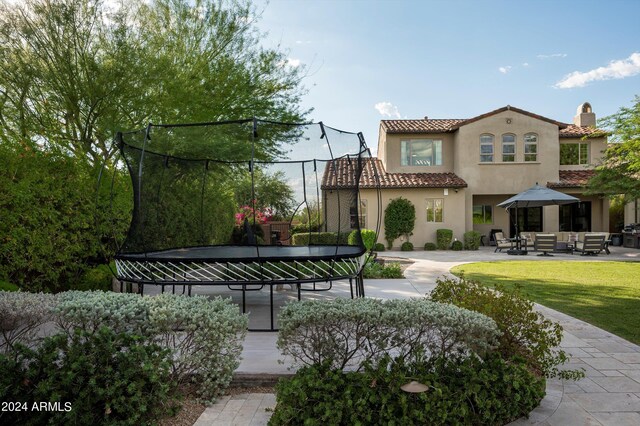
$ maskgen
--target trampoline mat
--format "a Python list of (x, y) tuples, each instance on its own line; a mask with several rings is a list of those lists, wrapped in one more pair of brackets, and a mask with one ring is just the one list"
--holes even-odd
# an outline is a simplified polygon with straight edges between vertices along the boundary
[(331, 246), (218, 246), (196, 247), (174, 249), (144, 253), (127, 254), (123, 253), (116, 255), (116, 259), (136, 261), (181, 262), (191, 262), (195, 261), (212, 262), (293, 261), (335, 260), (358, 257), (365, 253), (364, 249), (358, 246), (336, 246)]

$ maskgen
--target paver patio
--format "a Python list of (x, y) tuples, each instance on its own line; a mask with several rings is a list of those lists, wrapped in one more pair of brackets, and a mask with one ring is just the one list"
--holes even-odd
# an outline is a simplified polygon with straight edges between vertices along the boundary
[[(536, 304), (537, 309), (550, 319), (561, 323), (564, 329), (564, 337), (561, 346), (572, 356), (566, 368), (585, 368), (586, 378), (577, 382), (553, 379), (547, 381), (547, 394), (540, 406), (531, 413), (529, 419), (519, 419), (511, 425), (571, 426), (576, 425), (640, 425), (640, 347), (608, 332), (554, 310)], [(533, 256), (511, 256), (493, 252), (492, 247), (481, 247), (480, 251), (384, 252), (385, 256), (410, 258), (417, 261), (407, 269), (404, 280), (365, 280), (367, 297), (378, 297), (384, 299), (422, 296), (435, 287), (435, 279), (448, 273), (451, 267), (464, 263), (494, 260), (550, 260)], [(272, 412), (264, 410), (275, 406), (275, 396), (271, 394), (242, 394), (231, 397), (227, 396), (205, 410), (195, 425), (266, 425)], [(276, 333), (249, 333), (245, 342), (242, 362), (236, 374), (291, 374), (289, 361), (279, 365), (278, 360), (282, 358), (276, 347)], [(640, 261), (640, 250), (613, 247), (611, 256), (601, 255), (597, 257), (584, 257), (572, 255), (557, 255), (552, 260), (597, 261), (623, 260)], [(329, 294), (317, 295), (307, 294), (302, 297), (348, 296), (348, 285), (339, 283)]]

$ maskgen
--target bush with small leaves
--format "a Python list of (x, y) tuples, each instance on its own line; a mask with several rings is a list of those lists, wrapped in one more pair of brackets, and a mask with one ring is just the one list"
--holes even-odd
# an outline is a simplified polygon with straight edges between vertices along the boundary
[[(362, 229), (359, 231), (356, 229), (351, 232), (348, 237), (348, 245), (359, 245), (361, 237), (363, 244), (367, 251), (370, 251), (374, 248), (375, 242), (377, 239), (377, 235), (375, 231), (367, 229)], [(360, 232), (360, 238), (357, 237)]]
[(464, 249), (469, 250), (478, 250), (480, 245), (481, 239), (482, 234), (476, 231), (468, 231), (463, 234), (464, 244)]
[(15, 292), (0, 291), (0, 331), (2, 335), (0, 342), (0, 353), (8, 353), (13, 351), (16, 344), (19, 343), (31, 347), (39, 341), (38, 337), (38, 333), (41, 327), (46, 323), (53, 320), (53, 313), (56, 302), (56, 298), (53, 294), (37, 293)]
[[(170, 405), (170, 394), (175, 387), (171, 379), (170, 351), (143, 338), (125, 333), (115, 333), (107, 327), (102, 327), (93, 333), (87, 333), (77, 329), (72, 335), (63, 334), (47, 337), (36, 351), (19, 345), (12, 356), (0, 355), (0, 400), (24, 404), (29, 410), (14, 412), (4, 412), (0, 417), (4, 424), (80, 424), (87, 425), (120, 424), (125, 425), (154, 424), (159, 416), (166, 412)], [(33, 409), (34, 405), (43, 402), (60, 403), (60, 408), (56, 410)]]
[(412, 299), (383, 301), (374, 299), (339, 299), (331, 301), (307, 301), (291, 303), (282, 308), (279, 319), (278, 347), (284, 355), (291, 356), (297, 365), (310, 365), (330, 362), (333, 369), (355, 368), (359, 370), (367, 363), (376, 363), (383, 355), (392, 353), (397, 357), (408, 361), (414, 359), (423, 351), (431, 357), (463, 357), (487, 352), (493, 348), (499, 333), (493, 320), (483, 315), (451, 305), (432, 302), (425, 299)]
[(460, 279), (450, 278), (436, 280), (436, 288), (429, 294), (432, 300), (443, 303), (449, 303), (487, 315), (494, 320), (501, 332), (498, 350), (506, 360), (516, 356), (522, 357), (532, 369), (550, 378), (557, 376), (564, 379), (576, 379), (584, 376), (584, 372), (576, 370), (561, 370), (557, 367), (569, 361), (566, 352), (558, 348), (562, 338), (562, 326), (547, 319), (540, 313), (535, 311), (533, 302), (524, 298), (519, 289), (509, 290), (502, 286), (498, 286), (494, 289), (483, 286), (478, 282), (461, 277)]
[(399, 263), (395, 262), (396, 263), (391, 263), (384, 265), (381, 274), (381, 278), (390, 279), (395, 279), (404, 278), (401, 267)]
[(424, 246), (424, 250), (428, 251), (432, 251), (437, 249), (437, 247), (435, 243), (431, 242), (426, 242)]
[(172, 356), (172, 376), (176, 382), (183, 383), (196, 378), (198, 382), (198, 393), (201, 398), (208, 401), (214, 400), (230, 383), (233, 372), (238, 366), (247, 324), (247, 317), (238, 313), (238, 308), (227, 299), (218, 298), (210, 299), (200, 296), (187, 297), (165, 294), (152, 297), (143, 297), (133, 294), (75, 291), (58, 294), (59, 303), (56, 309), (58, 325), (70, 335), (78, 328), (92, 334), (105, 325), (117, 332), (127, 332), (147, 337), (153, 342), (171, 350)]
[(451, 249), (455, 251), (459, 251), (463, 250), (463, 244), (460, 240), (456, 240), (452, 242)]
[(378, 252), (382, 252), (385, 251), (385, 247), (384, 244), (380, 243), (376, 243), (374, 246), (374, 251)]
[[(493, 354), (484, 359), (474, 358), (447, 360), (440, 358), (425, 362), (407, 364), (398, 360), (390, 361), (388, 357), (382, 359), (378, 366), (367, 366), (364, 372), (347, 372), (330, 368), (328, 364), (303, 367), (291, 379), (282, 379), (276, 387), (277, 405), (269, 424), (277, 425), (300, 424), (434, 425), (468, 424), (481, 425), (501, 425), (526, 415), (539, 404), (545, 393), (545, 380), (532, 374), (522, 362), (517, 360), (505, 361)], [(412, 380), (427, 385), (427, 392), (408, 394), (400, 388)]]
[(436, 234), (437, 248), (440, 250), (446, 250), (450, 248), (453, 237), (453, 231), (449, 229), (437, 229)]
[(390, 200), (385, 210), (384, 216), (385, 236), (387, 243), (387, 248), (391, 249), (394, 241), (401, 236), (409, 237), (413, 233), (416, 215), (415, 207), (411, 201), (402, 197)]
[(408, 242), (404, 242), (401, 246), (401, 251), (413, 251), (414, 249), (414, 247), (412, 243), (407, 241)]

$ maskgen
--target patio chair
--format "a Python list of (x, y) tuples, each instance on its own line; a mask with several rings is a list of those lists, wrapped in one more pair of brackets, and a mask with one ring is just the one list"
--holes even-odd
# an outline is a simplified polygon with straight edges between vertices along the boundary
[(597, 255), (605, 249), (605, 235), (599, 234), (586, 234), (584, 237), (584, 241), (576, 241), (575, 251), (581, 252), (581, 255)]
[(556, 247), (557, 240), (557, 236), (554, 234), (537, 234), (535, 242), (535, 250), (543, 252), (537, 256), (553, 256), (548, 253), (555, 251)]
[(495, 234), (496, 248), (494, 252), (502, 251), (504, 249), (509, 249), (513, 248), (513, 243), (514, 243), (511, 239), (505, 238), (503, 233), (501, 232), (496, 232)]

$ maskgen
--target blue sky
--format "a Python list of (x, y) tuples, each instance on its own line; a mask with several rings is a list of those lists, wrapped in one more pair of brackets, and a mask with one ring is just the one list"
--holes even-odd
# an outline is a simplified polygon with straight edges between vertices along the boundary
[(255, 3), (262, 12), (258, 27), (269, 34), (264, 41), (266, 46), (280, 45), (288, 54), (290, 66), (306, 66), (305, 86), (310, 90), (304, 99), (304, 106), (314, 108), (311, 118), (345, 130), (363, 132), (370, 147), (376, 148), (379, 120), (387, 118), (469, 118), (509, 104), (560, 121), (571, 122), (579, 103), (589, 101), (598, 118), (614, 113), (622, 106), (629, 106), (636, 94), (640, 94), (640, 0), (578, 1), (569, 0), (507, 1), (394, 1), (272, 0), (268, 3), (261, 1)]

